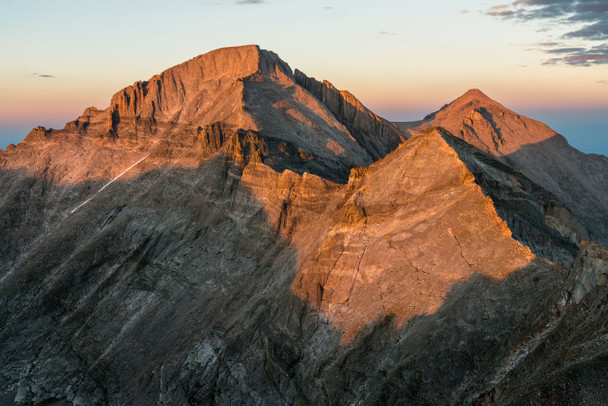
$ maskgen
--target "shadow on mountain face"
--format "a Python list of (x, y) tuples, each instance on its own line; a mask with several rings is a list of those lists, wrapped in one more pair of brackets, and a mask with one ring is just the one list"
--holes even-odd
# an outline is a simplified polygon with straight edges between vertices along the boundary
[[(39, 229), (46, 235), (33, 241), (29, 254), (7, 273), (0, 286), (1, 308), (0, 312), (1, 338), (2, 392), (19, 386), (18, 398), (22, 395), (36, 403), (83, 396), (88, 404), (119, 402), (137, 404), (154, 403), (178, 376), (195, 372), (213, 360), (213, 346), (218, 340), (263, 354), (263, 348), (251, 348), (251, 341), (230, 340), (246, 331), (251, 334), (247, 340), (259, 340), (258, 328), (269, 312), (269, 303), (283, 302), (277, 298), (287, 296), (297, 253), (269, 226), (260, 204), (238, 185), (239, 168), (221, 157), (198, 169), (165, 169), (148, 172), (129, 182), (117, 181), (75, 212)], [(214, 363), (200, 387), (201, 402), (215, 393), (203, 383), (230, 378), (232, 372)], [(231, 389), (228, 397), (247, 392), (240, 376), (226, 382)], [(272, 388), (259, 363), (251, 373), (260, 378), (259, 387)], [(23, 218), (20, 225), (30, 227), (29, 219)], [(4, 221), (14, 212), (5, 212)], [(175, 369), (163, 368), (167, 363)]]
[[(270, 144), (279, 144), (279, 148), (271, 149), (272, 153), (263, 162), (277, 170), (281, 171), (286, 168), (300, 174), (307, 172), (322, 177), (335, 183), (347, 183), (351, 168), (371, 165), (374, 160), (368, 150), (358, 142), (328, 109), (316, 99), (295, 85), (288, 87), (281, 87), (274, 83), (250, 80), (245, 85), (245, 98), (248, 111), (261, 127), (260, 132), (265, 138), (272, 140)], [(278, 134), (280, 138), (270, 137), (266, 134)]]
[(339, 387), (348, 404), (356, 399), (351, 393), (357, 393), (357, 386), (371, 388), (367, 404), (469, 404), (480, 395), (505, 384), (501, 378), (509, 372), (511, 357), (516, 350), (530, 344), (533, 335), (542, 331), (560, 316), (556, 305), (565, 276), (556, 269), (538, 261), (499, 281), (477, 275), (462, 283), (454, 285), (439, 310), (431, 315), (422, 315), (412, 318), (403, 328), (396, 330), (389, 317), (365, 328), (352, 344), (348, 346), (332, 366), (339, 381), (326, 385), (337, 391)]
[[(118, 180), (78, 210), (64, 217), (76, 204), (69, 188), (57, 194), (52, 185), (35, 199), (72, 196), (41, 230), (43, 237), (31, 239), (30, 251), (0, 283), (0, 366), (0, 393), (32, 403), (73, 402), (97, 404), (348, 404), (359, 400), (367, 404), (406, 403), (427, 404), (464, 403), (491, 390), (509, 367), (508, 354), (532, 341), (532, 337), (559, 318), (558, 301), (566, 275), (544, 262), (535, 262), (499, 281), (477, 276), (454, 286), (436, 314), (415, 316), (402, 328), (397, 329), (388, 313), (365, 327), (348, 345), (340, 345), (341, 333), (327, 318), (290, 293), (300, 254), (271, 226), (260, 202), (239, 182), (240, 168), (221, 156), (197, 169), (164, 168), (147, 172), (129, 181)], [(46, 202), (22, 209), (26, 216), (50, 204)], [(16, 219), (15, 227), (29, 227), (28, 219)], [(73, 185), (75, 191), (89, 186)]]
[(585, 154), (570, 146), (561, 135), (557, 135), (544, 141), (534, 144), (525, 145), (515, 152), (503, 157), (505, 163), (515, 168), (522, 168), (521, 171), (532, 180), (554, 194), (576, 217), (594, 235), (589, 238), (608, 248), (608, 157), (594, 154)]
[(535, 254), (566, 266), (571, 265), (579, 250), (582, 241), (588, 241), (592, 238), (590, 233), (558, 199), (555, 195), (539, 186), (519, 172), (478, 150), (473, 146), (453, 136), (443, 129), (439, 129), (443, 134), (444, 139), (458, 152), (459, 156), (473, 174), (486, 195), (491, 197), (498, 213), (508, 224), (514, 238), (530, 248)]

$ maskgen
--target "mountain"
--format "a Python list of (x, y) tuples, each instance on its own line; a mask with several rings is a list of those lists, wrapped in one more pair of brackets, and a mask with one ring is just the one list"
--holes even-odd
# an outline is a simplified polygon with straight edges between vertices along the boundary
[[(7, 178), (2, 204), (7, 231), (0, 238), (0, 253), (5, 258), (0, 270), (7, 270), (17, 258), (18, 252), (14, 247), (27, 247), (54, 221), (59, 221), (62, 216), (59, 212), (69, 206), (73, 209), (134, 163), (144, 159), (127, 176), (155, 168), (174, 167), (194, 168), (216, 156), (221, 150), (241, 164), (254, 160), (261, 161), (279, 171), (287, 169), (321, 175), (334, 182), (345, 182), (352, 167), (369, 165), (378, 155), (377, 149), (367, 151), (368, 127), (385, 128), (387, 145), (379, 149), (385, 153), (397, 147), (401, 134), (394, 125), (372, 114), (352, 97), (347, 100), (337, 95), (344, 107), (354, 102), (356, 111), (345, 117), (333, 113), (311, 94), (296, 83), (290, 68), (272, 52), (261, 50), (255, 45), (213, 51), (174, 67), (143, 82), (138, 82), (116, 93), (106, 109), (87, 108), (81, 117), (69, 123), (61, 130), (34, 129), (15, 149), (0, 152), (0, 167)], [(44, 216), (28, 216), (28, 209), (45, 212)], [(55, 200), (41, 199), (50, 191), (58, 195)], [(345, 126), (357, 133), (358, 142)], [(62, 185), (58, 191), (51, 185)]]
[(600, 155), (582, 153), (569, 145), (565, 138), (542, 123), (511, 111), (476, 89), (472, 89), (438, 111), (430, 115), (412, 131), (440, 125), (454, 135), (517, 170), (547, 190), (555, 194), (592, 232), (595, 240), (608, 246), (608, 158)]
[[(237, 143), (244, 152), (258, 153), (274, 167), (282, 169), (286, 166), (301, 173), (304, 169), (340, 181), (346, 180), (351, 167), (371, 164), (372, 156), (379, 157), (378, 152), (362, 144), (375, 144), (365, 132), (371, 120), (377, 128), (385, 128), (387, 147), (380, 147), (382, 155), (398, 146), (401, 134), (394, 125), (374, 115), (352, 96), (347, 100), (338, 94), (337, 99), (345, 106), (355, 105), (348, 117), (335, 114), (295, 82), (291, 69), (273, 53), (252, 45), (218, 50), (202, 55), (142, 82), (138, 82), (116, 93), (106, 109), (87, 108), (81, 117), (67, 124), (63, 130), (47, 130), (41, 127), (32, 131), (14, 151), (5, 151), (0, 158), (6, 167), (19, 167), (13, 155), (22, 160), (31, 158), (34, 151), (41, 148), (53, 154), (84, 153), (82, 160), (95, 160), (95, 167), (86, 169), (90, 173), (74, 175), (74, 168), (68, 168), (69, 175), (58, 175), (72, 183), (106, 175), (109, 169), (102, 162), (107, 156), (89, 157), (89, 150), (101, 147), (110, 160), (116, 158), (111, 154), (131, 152), (130, 159), (147, 154), (171, 159), (178, 158), (185, 165), (197, 165), (208, 145), (217, 150), (236, 130), (241, 130)], [(79, 151), (62, 152), (65, 146), (70, 147), (79, 142)], [(345, 126), (357, 133), (358, 142)], [(165, 155), (171, 150), (171, 158)]]
[(366, 108), (349, 93), (292, 70), (273, 53), (249, 46), (213, 51), (118, 92), (104, 111), (91, 108), (61, 130), (36, 129), (20, 144), (0, 156), (0, 239), (0, 404), (125, 404), (483, 404), (600, 403), (606, 396), (608, 250), (590, 241), (589, 227), (552, 192), (443, 127), (432, 126), (407, 135)]

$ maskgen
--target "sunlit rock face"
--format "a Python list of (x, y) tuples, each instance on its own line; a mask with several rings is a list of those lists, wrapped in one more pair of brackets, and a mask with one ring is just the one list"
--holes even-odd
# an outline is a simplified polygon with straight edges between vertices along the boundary
[(497, 214), (491, 199), (483, 194), (473, 175), (438, 133), (414, 136), (386, 158), (352, 177), (342, 205), (338, 207), (328, 231), (324, 234), (315, 254), (307, 256), (292, 288), (297, 296), (316, 305), (344, 330), (344, 340), (352, 339), (361, 328), (386, 315), (395, 315), (398, 328), (413, 316), (432, 314), (438, 310), (454, 285), (465, 281), (477, 273), (493, 279), (502, 279), (531, 262), (535, 256), (513, 238), (507, 225)]
[[(606, 323), (606, 250), (587, 241), (594, 235), (565, 202), (504, 162), (509, 156), (464, 140), (444, 122), (407, 135), (366, 108), (349, 93), (295, 71), (271, 52), (247, 46), (212, 51), (117, 92), (105, 110), (90, 108), (62, 130), (34, 129), (20, 145), (0, 153), (0, 396), (0, 404), (130, 405), (135, 404), (507, 404), (514, 402), (558, 403), (561, 398), (591, 404), (605, 397)], [(468, 92), (467, 100), (481, 116), (466, 110), (476, 135), (495, 129), (480, 109), (492, 102), (479, 92)], [(503, 145), (524, 144), (538, 136), (518, 129)]]
[(608, 158), (601, 155), (585, 154), (571, 147), (563, 136), (557, 133), (542, 123), (519, 114), (508, 109), (476, 89), (472, 89), (438, 111), (430, 115), (414, 131), (439, 125), (454, 135), (517, 170), (536, 183), (557, 196), (585, 225), (593, 234), (591, 238), (605, 245), (608, 244), (608, 170)]
[(455, 136), (460, 138), (484, 152), (496, 156), (508, 155), (515, 152), (525, 145), (538, 143), (558, 135), (558, 134), (542, 123), (518, 114), (506, 108), (477, 89), (471, 89), (451, 103), (445, 106), (440, 110), (428, 116), (427, 121), (419, 127), (422, 129), (437, 126), (441, 126), (449, 130)]

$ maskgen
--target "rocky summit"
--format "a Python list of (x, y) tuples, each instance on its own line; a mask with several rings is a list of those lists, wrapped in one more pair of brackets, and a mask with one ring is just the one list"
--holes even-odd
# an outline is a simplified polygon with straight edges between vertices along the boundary
[(59, 131), (37, 127), (18, 145), (0, 155), (0, 405), (228, 405), (473, 404), (477, 405), (602, 404), (608, 395), (608, 253), (607, 158), (582, 154), (546, 126), (509, 110), (474, 89), (417, 123), (390, 123), (367, 109), (354, 95), (292, 69), (275, 54), (252, 45), (209, 52), (117, 92), (103, 111), (92, 107)]
[(564, 137), (542, 123), (511, 111), (476, 89), (472, 89), (437, 112), (430, 114), (412, 132), (435, 126), (441, 126), (452, 134), (517, 170), (536, 183), (554, 194), (592, 231), (596, 239), (606, 246), (608, 245), (608, 221), (605, 214), (608, 210), (608, 158), (601, 155), (585, 154), (570, 146)]

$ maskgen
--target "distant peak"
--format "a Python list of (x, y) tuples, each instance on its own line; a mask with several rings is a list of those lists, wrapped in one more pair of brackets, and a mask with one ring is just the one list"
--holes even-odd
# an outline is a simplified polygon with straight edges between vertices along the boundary
[(524, 145), (535, 144), (553, 137), (557, 134), (544, 124), (528, 118), (509, 109), (489, 97), (478, 89), (470, 89), (452, 102), (436, 112), (426, 117), (421, 129), (437, 126), (445, 128), (456, 137), (460, 138), (486, 153), (497, 156), (509, 155), (517, 151)]
[(470, 89), (461, 96), (460, 95), (460, 99), (490, 99), (487, 95), (480, 90), (479, 89), (473, 88), (474, 89)]
[(447, 108), (452, 109), (459, 109), (463, 108), (468, 110), (473, 105), (478, 105), (488, 107), (492, 106), (498, 108), (502, 110), (506, 110), (506, 108), (496, 101), (492, 99), (480, 90), (475, 88), (469, 90), (448, 105), (443, 107), (440, 111)]

